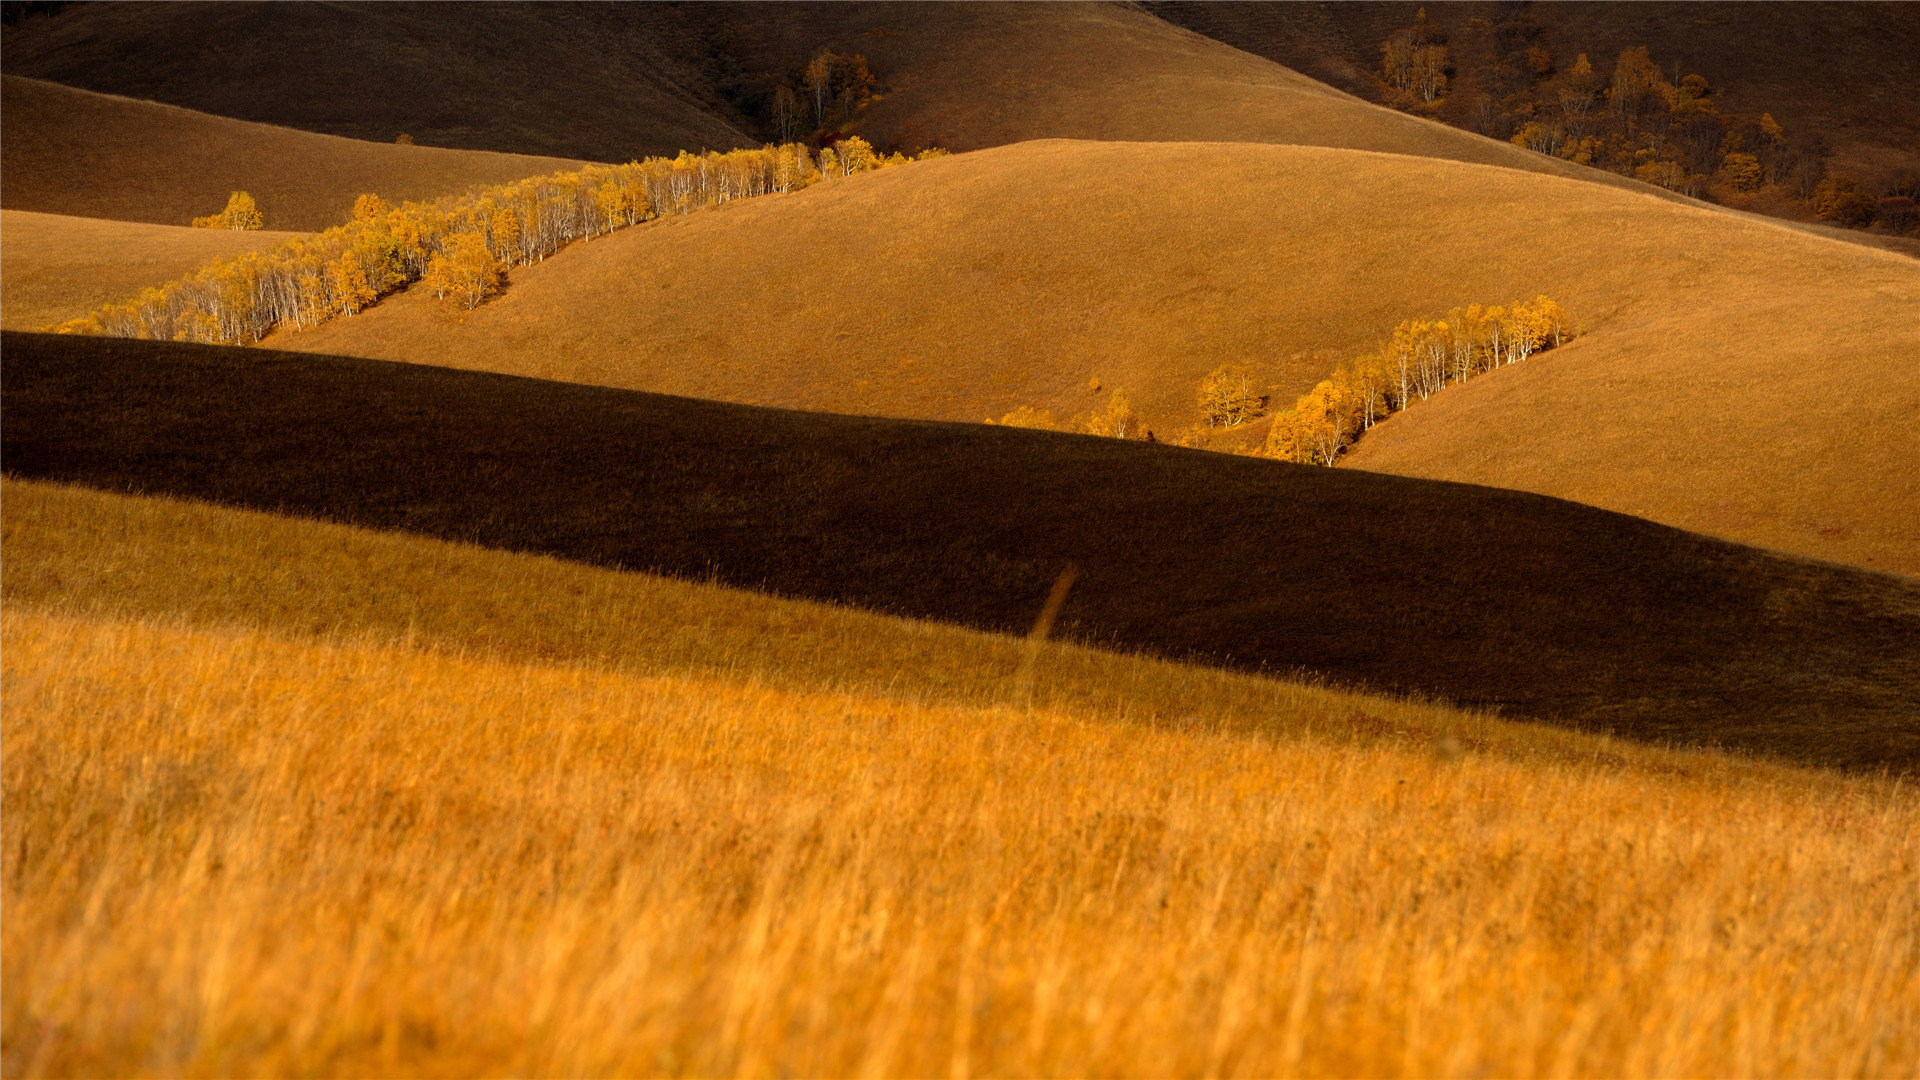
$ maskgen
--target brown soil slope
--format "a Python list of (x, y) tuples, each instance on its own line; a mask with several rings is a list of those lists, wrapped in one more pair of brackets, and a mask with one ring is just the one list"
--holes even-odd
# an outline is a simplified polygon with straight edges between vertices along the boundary
[(1072, 632), (1096, 642), (1432, 692), (1529, 716), (1687, 742), (1719, 742), (1837, 764), (1920, 764), (1920, 586), (1902, 578), (1790, 559), (1542, 496), (1044, 432), (793, 413), (404, 364), (165, 343), (7, 334), (2, 454), (12, 475), (187, 496), (726, 582), (999, 630), (1024, 631), (1053, 579), (1070, 563), (1082, 571), (1061, 615)]
[[(1162, 18), (1373, 100), (1382, 88), (1377, 76), (1383, 41), (1426, 9), (1430, 22), (1458, 43), (1479, 40), (1469, 26), (1522, 14), (1541, 27), (1540, 43), (1564, 62), (1585, 51), (1604, 73), (1624, 48), (1646, 45), (1657, 62), (1706, 76), (1727, 110), (1755, 115), (1770, 111), (1791, 133), (1819, 133), (1833, 150), (1833, 167), (1873, 181), (1897, 167), (1920, 168), (1920, 6), (1900, 3), (1608, 3), (1564, 2), (1515, 5), (1484, 2), (1443, 3), (1211, 2), (1146, 4)], [(1459, 91), (1441, 116), (1471, 127), (1471, 100), (1476, 94), (1470, 63), (1455, 75)]]
[(156, 225), (0, 209), (0, 328), (34, 331), (87, 313), (108, 302), (122, 300), (146, 287), (187, 275), (213, 259), (271, 247), (297, 234), (268, 231), (239, 232)]
[[(642, 227), (579, 247), (517, 274), (506, 294), (472, 313), (452, 311), (417, 292), (278, 343), (286, 348), (438, 363), (758, 404), (976, 422), (1028, 404), (1066, 415), (1105, 406), (1088, 381), (1126, 389), (1162, 437), (1194, 421), (1193, 393), (1204, 373), (1225, 360), (1248, 360), (1282, 405), (1406, 318), (1437, 315), (1453, 305), (1551, 294), (1590, 332), (1551, 360), (1606, 382), (1608, 391), (1533, 401), (1531, 421), (1541, 435), (1513, 455), (1532, 469), (1524, 486), (1722, 536), (1846, 562), (1920, 572), (1911, 519), (1919, 284), (1914, 260), (1623, 191), (1504, 169), (1315, 148), (1046, 142), (939, 159)], [(1464, 454), (1500, 446), (1505, 421), (1453, 431)], [(1473, 393), (1525, 376), (1502, 372)]]
[(0, 115), (4, 115), (4, 137), (0, 139), (0, 190), (6, 209), (179, 225), (220, 210), (233, 190), (247, 190), (256, 197), (269, 228), (310, 231), (346, 220), (356, 195), (372, 191), (390, 200), (421, 199), (577, 166), (563, 159), (363, 142), (217, 117), (180, 108), (94, 93), (10, 75), (0, 79)]

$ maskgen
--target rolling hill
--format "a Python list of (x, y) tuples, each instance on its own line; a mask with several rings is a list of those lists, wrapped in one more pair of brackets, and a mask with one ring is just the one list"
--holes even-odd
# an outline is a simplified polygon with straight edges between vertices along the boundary
[(1068, 632), (1091, 643), (1428, 693), (1531, 717), (1658, 740), (1717, 743), (1830, 764), (1920, 762), (1920, 587), (1902, 578), (1796, 560), (1541, 496), (1051, 433), (786, 412), (408, 364), (181, 344), (8, 334), (3, 453), (11, 475), (204, 499), (635, 569), (647, 569), (995, 630), (1025, 630), (1053, 580), (1072, 564), (1081, 572), (1061, 617)]
[(196, 217), (219, 212), (232, 190), (247, 190), (256, 197), (269, 228), (311, 232), (346, 220), (356, 195), (372, 191), (391, 201), (427, 198), (573, 167), (577, 162), (553, 158), (365, 142), (219, 117), (180, 108), (90, 92), (9, 74), (0, 78), (0, 110), (5, 116), (5, 137), (0, 142), (0, 189), (5, 209), (184, 226)]
[(78, 7), (8, 32), (5, 57), (10, 72), (260, 122), (389, 142), (399, 129), (438, 145), (605, 160), (748, 144), (747, 119), (721, 102), (720, 83), (745, 87), (786, 74), (825, 46), (866, 54), (886, 89), (854, 126), (881, 145), (967, 150), (1045, 138), (1142, 141), (1237, 141), (1334, 146), (1456, 159), (1642, 187), (1636, 183), (1361, 101), (1298, 73), (1124, 6), (1100, 4), (765, 4), (490, 6), (173, 3)]
[(4, 63), (15, 74), (247, 120), (384, 144), (405, 131), (423, 145), (607, 161), (754, 144), (708, 72), (699, 26), (660, 5), (591, 4), (140, 3), (63, 9), (55, 18), (29, 20), (5, 34)]
[[(1400, 320), (1544, 293), (1562, 303), (1587, 333), (1541, 363), (1585, 373), (1607, 390), (1526, 399), (1532, 441), (1503, 443), (1506, 419), (1448, 430), (1465, 457), (1501, 452), (1529, 490), (1579, 499), (1697, 531), (1838, 561), (1920, 573), (1920, 546), (1912, 541), (1914, 353), (1920, 347), (1915, 262), (1903, 256), (1825, 240), (1758, 220), (1568, 180), (1461, 163), (1303, 147), (1046, 142), (955, 156), (626, 230), (515, 273), (508, 292), (474, 312), (453, 311), (418, 290), (306, 333), (279, 336), (277, 347), (426, 362), (763, 405), (976, 422), (1028, 404), (1065, 416), (1102, 407), (1113, 388), (1124, 388), (1162, 439), (1196, 420), (1192, 397), (1203, 374), (1224, 361), (1249, 361), (1281, 408), (1344, 360), (1368, 350)], [(1531, 375), (1505, 371), (1460, 392), (1481, 397)], [(1815, 435), (1782, 434), (1807, 417), (1825, 418)], [(1383, 442), (1409, 415), (1368, 437)]]
[(0, 327), (16, 330), (41, 330), (52, 324), (85, 315), (105, 303), (122, 300), (145, 287), (188, 275), (212, 259), (270, 247), (298, 234), (270, 231), (241, 232), (146, 224), (0, 209)]

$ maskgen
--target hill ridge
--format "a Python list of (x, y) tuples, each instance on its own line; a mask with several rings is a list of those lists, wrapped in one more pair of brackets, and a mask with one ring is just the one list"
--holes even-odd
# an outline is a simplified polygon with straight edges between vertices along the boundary
[(1304, 669), (1379, 689), (1415, 690), (1528, 716), (1657, 739), (1719, 743), (1833, 763), (1920, 762), (1920, 582), (1789, 558), (1542, 496), (1083, 437), (971, 425), (815, 415), (416, 365), (249, 349), (7, 333), (4, 454), (10, 474), (122, 490), (132, 488), (728, 583), (994, 630), (1024, 632), (1047, 589), (1068, 562), (1082, 569), (1062, 615), (1064, 629), (1089, 643), (1280, 670)]

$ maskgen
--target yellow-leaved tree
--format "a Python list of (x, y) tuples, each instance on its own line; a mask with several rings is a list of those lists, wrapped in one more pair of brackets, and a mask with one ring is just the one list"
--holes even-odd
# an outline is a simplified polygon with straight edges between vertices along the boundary
[(242, 191), (232, 192), (224, 210), (219, 214), (193, 219), (192, 227), (243, 231), (262, 230), (264, 221), (255, 201), (249, 193)]
[(502, 270), (487, 246), (485, 238), (476, 233), (464, 232), (453, 235), (445, 251), (434, 255), (422, 280), (440, 299), (450, 299), (471, 310), (499, 288)]
[(1084, 429), (1087, 434), (1126, 439), (1139, 437), (1140, 424), (1132, 408), (1127, 393), (1122, 389), (1115, 389), (1105, 410), (1094, 414), (1087, 420)]
[(989, 425), (1006, 426), (1045, 430), (1059, 430), (1059, 425), (1050, 411), (1023, 405), (1008, 413), (997, 421), (989, 419), (985, 422)]
[(1235, 427), (1260, 416), (1263, 400), (1256, 390), (1251, 369), (1243, 364), (1225, 364), (1209, 373), (1200, 386), (1198, 406), (1208, 427)]
[(361, 195), (357, 198), (352, 209), (352, 220), (358, 222), (368, 222), (377, 220), (387, 215), (390, 209), (389, 205), (377, 195), (369, 193)]

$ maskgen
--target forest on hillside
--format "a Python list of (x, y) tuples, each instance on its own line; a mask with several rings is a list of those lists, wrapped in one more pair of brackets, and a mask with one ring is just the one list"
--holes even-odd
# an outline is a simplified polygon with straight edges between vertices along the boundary
[[(1871, 187), (1844, 172), (1829, 170), (1827, 146), (1817, 130), (1788, 131), (1768, 112), (1753, 115), (1724, 108), (1718, 91), (1703, 75), (1684, 72), (1680, 62), (1657, 59), (1647, 46), (1632, 46), (1612, 58), (1556, 54), (1541, 41), (1542, 25), (1523, 9), (1472, 27), (1471, 48), (1456, 49), (1452, 33), (1429, 20), (1422, 8), (1413, 21), (1382, 42), (1377, 74), (1381, 99), (1400, 109), (1425, 116), (1464, 115), (1473, 130), (1540, 153), (1634, 177), (1689, 196), (1738, 206), (1767, 195), (1788, 203), (1805, 216), (1895, 235), (1920, 235), (1920, 173), (1908, 168)], [(1469, 86), (1465, 103), (1449, 99), (1460, 83)], [(1464, 71), (1464, 55), (1486, 58)]]

